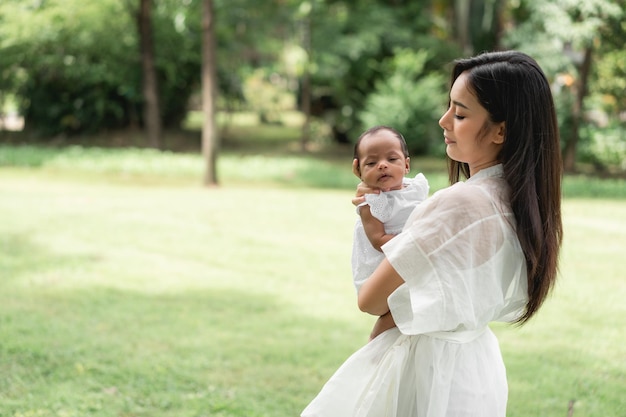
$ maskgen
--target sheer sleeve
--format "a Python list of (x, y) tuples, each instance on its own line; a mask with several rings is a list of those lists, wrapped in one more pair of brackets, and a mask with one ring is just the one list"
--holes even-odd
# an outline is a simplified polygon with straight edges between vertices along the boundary
[(403, 232), (387, 243), (383, 248), (388, 260), (405, 281), (388, 299), (390, 309), (398, 327), (404, 334), (418, 334), (438, 331), (471, 330), (483, 327), (490, 321), (518, 317), (525, 304), (525, 261), (515, 234), (512, 215), (501, 201), (496, 201), (480, 187), (460, 183), (436, 194), (417, 208), (409, 219)]

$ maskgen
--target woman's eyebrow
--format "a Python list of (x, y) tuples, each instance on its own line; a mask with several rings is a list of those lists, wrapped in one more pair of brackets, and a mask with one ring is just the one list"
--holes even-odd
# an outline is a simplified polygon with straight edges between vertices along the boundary
[(452, 103), (455, 104), (455, 105), (466, 109), (469, 110), (469, 108), (467, 106), (460, 102), (452, 100)]

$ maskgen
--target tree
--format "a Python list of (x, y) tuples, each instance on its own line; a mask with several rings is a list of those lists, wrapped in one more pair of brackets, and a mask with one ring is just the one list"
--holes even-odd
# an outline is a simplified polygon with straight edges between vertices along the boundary
[(135, 27), (120, 2), (112, 0), (86, 3), (76, 0), (35, 2), (28, 5), (18, 1), (0, 2), (0, 39), (2, 50), (0, 64), (0, 74), (9, 75), (2, 88), (8, 87), (17, 98), (21, 113), (25, 118), (25, 128), (38, 136), (46, 137), (119, 128), (128, 124), (128, 115), (133, 113), (134, 100), (139, 97), (134, 86), (140, 72), (135, 72), (135, 31), (127, 29)]
[(528, 12), (528, 19), (508, 35), (509, 45), (526, 51), (537, 58), (547, 72), (551, 74), (560, 90), (557, 96), (557, 101), (570, 103), (570, 107), (560, 114), (564, 169), (568, 171), (574, 171), (586, 98), (589, 92), (589, 82), (592, 71), (593, 58), (600, 33), (607, 20), (622, 15), (623, 12), (615, 0), (589, 0), (582, 2), (575, 0), (526, 0), (522, 5)]
[(452, 11), (453, 21), (450, 26), (455, 29), (454, 31), (456, 42), (461, 48), (465, 56), (488, 50), (496, 50), (501, 48), (501, 37), (503, 32), (502, 15), (505, 9), (503, 0), (454, 0), (454, 7)]
[(161, 148), (162, 125), (160, 111), (160, 98), (156, 71), (152, 24), (152, 0), (140, 0), (140, 6), (137, 15), (137, 23), (139, 34), (139, 39), (142, 68), (142, 79), (144, 103), (144, 126), (148, 138), (148, 142), (153, 148)]
[(304, 116), (304, 120), (301, 133), (301, 150), (305, 151), (311, 138), (311, 76), (310, 72), (311, 42), (311, 22), (310, 13), (314, 3), (304, 2), (301, 7), (302, 48), (306, 55), (301, 75), (301, 109)]
[[(56, 139), (78, 134), (88, 134), (137, 126), (145, 122), (143, 118), (145, 101), (142, 92), (142, 69), (139, 43), (138, 18), (140, 1), (134, 0), (102, 0), (95, 2), (85, 2), (81, 0), (50, 0), (25, 3), (20, 0), (2, 0), (0, 4), (0, 89), (15, 96), (21, 113), (25, 118), (25, 130), (44, 141), (52, 137)], [(154, 50), (154, 64), (160, 96), (160, 114), (163, 127), (178, 127), (187, 113), (190, 94), (198, 89), (200, 66), (200, 9), (198, 0), (159, 0), (151, 15)]]
[(339, 143), (351, 143), (365, 127), (359, 115), (368, 103), (368, 96), (374, 93), (379, 81), (390, 77), (391, 63), (396, 52), (401, 50), (430, 51), (423, 68), (424, 72), (441, 71), (444, 64), (460, 54), (460, 47), (455, 44), (449, 30), (440, 30), (443, 20), (439, 14), (447, 11), (438, 9), (433, 0), (419, 2), (374, 0), (366, 2), (353, 0), (347, 1), (326, 0), (323, 7), (314, 7), (310, 15), (313, 29), (311, 33), (312, 54), (311, 71), (312, 93), (312, 113), (323, 118), (331, 126), (334, 140)]
[(215, 41), (214, 37), (215, 25), (215, 12), (213, 0), (203, 0), (202, 5), (202, 98), (204, 117), (202, 132), (202, 150), (205, 162), (204, 185), (209, 186), (216, 186), (218, 182), (216, 165), (219, 146), (216, 126), (215, 113), (216, 91), (216, 81), (215, 76), (217, 64), (215, 58)]
[(393, 58), (384, 63), (390, 69), (384, 72), (388, 75), (377, 81), (375, 88), (368, 96), (363, 110), (358, 116), (364, 126), (383, 125), (392, 126), (402, 132), (411, 154), (436, 153), (443, 150), (436, 144), (442, 144), (441, 140), (432, 140), (440, 137), (441, 130), (437, 122), (441, 115), (443, 105), (446, 101), (445, 88), (445, 79), (440, 72), (424, 73), (424, 67), (429, 58), (429, 51), (414, 51), (407, 49), (397, 49)]

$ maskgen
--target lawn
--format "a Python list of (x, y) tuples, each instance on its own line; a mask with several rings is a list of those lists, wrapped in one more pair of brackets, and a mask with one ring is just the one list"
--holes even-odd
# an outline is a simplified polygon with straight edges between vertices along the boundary
[[(198, 156), (135, 150), (122, 151), (73, 149), (49, 150), (0, 147), (0, 406), (1, 417), (151, 416), (279, 417), (296, 416), (345, 358), (364, 343), (373, 320), (356, 309), (349, 264), (354, 211), (350, 203), (354, 182), (347, 162), (308, 157), (225, 154), (220, 163), (224, 186), (214, 189), (201, 188)], [(583, 178), (567, 178), (564, 208), (565, 237), (559, 286), (538, 316), (523, 328), (495, 325), (507, 366), (510, 388), (509, 417), (565, 417), (573, 400), (573, 417), (623, 417), (626, 413), (626, 282), (623, 276), (626, 245), (626, 203), (622, 183), (600, 182)], [(445, 183), (445, 175), (430, 168), (432, 161), (418, 161), (438, 188)]]

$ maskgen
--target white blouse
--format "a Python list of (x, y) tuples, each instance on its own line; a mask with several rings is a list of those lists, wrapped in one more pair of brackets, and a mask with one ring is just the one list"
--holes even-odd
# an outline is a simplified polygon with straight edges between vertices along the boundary
[(511, 321), (520, 317), (527, 301), (527, 277), (525, 259), (515, 231), (515, 219), (508, 203), (509, 193), (508, 187), (502, 176), (502, 165), (497, 165), (480, 171), (465, 182), (461, 182), (438, 192), (414, 210), (401, 233), (382, 247), (389, 261), (405, 281), (387, 300), (397, 326), (405, 334), (420, 334), (445, 331), (480, 330), (491, 321)]

